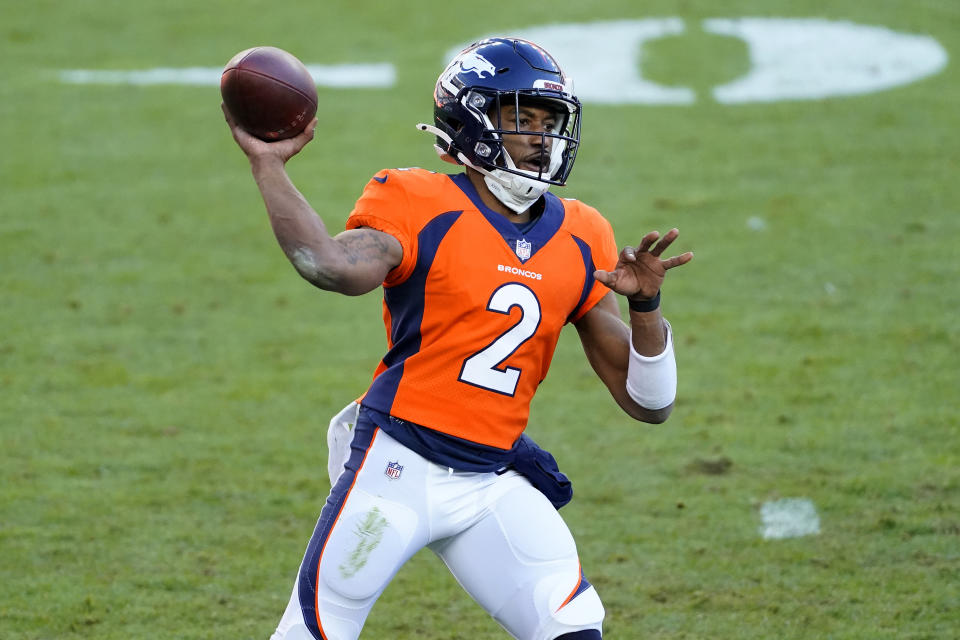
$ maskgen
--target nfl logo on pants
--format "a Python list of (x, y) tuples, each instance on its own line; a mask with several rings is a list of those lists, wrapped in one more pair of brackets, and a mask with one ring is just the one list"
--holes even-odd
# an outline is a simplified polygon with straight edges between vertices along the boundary
[(389, 478), (393, 480), (399, 479), (403, 468), (403, 466), (398, 464), (398, 460), (397, 462), (389, 462), (385, 470), (385, 475)]

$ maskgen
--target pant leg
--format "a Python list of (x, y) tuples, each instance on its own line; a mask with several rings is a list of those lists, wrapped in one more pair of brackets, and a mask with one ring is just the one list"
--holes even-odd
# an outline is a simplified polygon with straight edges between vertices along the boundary
[(510, 487), (492, 503), (483, 517), (466, 530), (431, 546), (446, 564), (463, 588), (514, 637), (523, 640), (549, 640), (565, 633), (586, 629), (601, 630), (604, 611), (596, 591), (583, 576), (574, 540), (564, 521), (548, 500), (520, 476), (503, 478), (504, 487)]
[[(304, 556), (291, 600), (274, 636), (274, 640), (355, 640), (359, 635), (370, 609), (397, 571), (413, 554), (427, 543), (428, 526), (426, 521), (423, 478), (427, 462), (395, 441), (370, 423), (362, 421), (356, 427), (349, 458), (326, 502)], [(398, 477), (385, 474), (389, 463), (404, 460), (403, 468)]]

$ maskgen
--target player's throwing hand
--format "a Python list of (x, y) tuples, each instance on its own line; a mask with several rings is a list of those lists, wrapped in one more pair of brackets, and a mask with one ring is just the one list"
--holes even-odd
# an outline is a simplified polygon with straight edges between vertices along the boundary
[(674, 228), (661, 238), (658, 231), (652, 231), (645, 235), (637, 247), (625, 247), (620, 253), (618, 262), (612, 271), (599, 270), (595, 271), (594, 278), (617, 293), (637, 300), (654, 298), (660, 289), (667, 270), (688, 263), (693, 257), (693, 252), (688, 252), (666, 259), (661, 259), (661, 255), (674, 241), (679, 235), (678, 229)]
[(263, 141), (244, 130), (236, 121), (229, 111), (225, 104), (221, 103), (221, 107), (228, 125), (235, 140), (243, 151), (251, 160), (256, 157), (274, 156), (284, 163), (299, 152), (303, 147), (313, 139), (318, 120), (314, 118), (300, 134), (291, 138), (270, 142)]

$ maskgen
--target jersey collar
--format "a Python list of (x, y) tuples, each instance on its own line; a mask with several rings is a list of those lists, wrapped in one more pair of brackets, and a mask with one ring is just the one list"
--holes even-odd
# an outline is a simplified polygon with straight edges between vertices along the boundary
[(564, 220), (565, 212), (562, 202), (559, 198), (548, 192), (543, 195), (545, 199), (543, 212), (531, 227), (522, 232), (505, 217), (486, 206), (467, 175), (462, 173), (448, 176), (501, 236), (520, 262), (524, 263), (533, 257), (559, 230)]

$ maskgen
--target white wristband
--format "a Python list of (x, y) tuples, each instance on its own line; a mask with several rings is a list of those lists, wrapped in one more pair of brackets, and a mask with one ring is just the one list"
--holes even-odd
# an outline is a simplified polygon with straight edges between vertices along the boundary
[(646, 409), (657, 410), (667, 407), (675, 401), (677, 386), (677, 372), (670, 324), (664, 319), (667, 334), (665, 350), (658, 355), (650, 357), (643, 356), (636, 352), (631, 341), (630, 348), (630, 355), (626, 385), (626, 390), (633, 400)]

